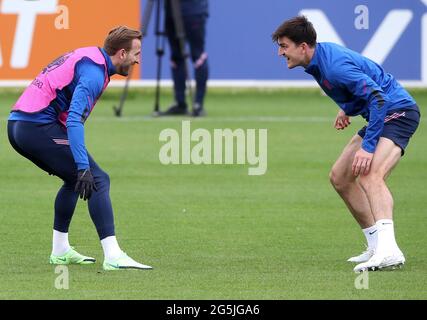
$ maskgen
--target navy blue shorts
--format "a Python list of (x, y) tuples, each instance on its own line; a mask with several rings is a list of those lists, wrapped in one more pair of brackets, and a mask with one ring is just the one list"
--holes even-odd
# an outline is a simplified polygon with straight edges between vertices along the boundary
[[(410, 109), (407, 108), (403, 109), (397, 109), (389, 111), (385, 117), (383, 130), (380, 136), (392, 140), (395, 144), (401, 148), (403, 156), (410, 139), (416, 130), (419, 124), (420, 118), (420, 113), (419, 109), (417, 105), (416, 105)], [(358, 135), (364, 138), (366, 131), (367, 126), (364, 126), (360, 131), (359, 129)]]
[[(8, 134), (9, 140), (14, 149), (23, 156), (31, 161), (40, 168), (48, 173), (59, 177), (63, 180), (67, 182), (75, 183), (77, 179), (77, 168), (70, 148), (66, 130), (58, 123), (50, 123), (46, 124), (22, 121), (14, 121), (8, 120)], [(92, 157), (88, 153), (89, 164), (94, 177), (103, 175), (104, 173), (99, 167)]]

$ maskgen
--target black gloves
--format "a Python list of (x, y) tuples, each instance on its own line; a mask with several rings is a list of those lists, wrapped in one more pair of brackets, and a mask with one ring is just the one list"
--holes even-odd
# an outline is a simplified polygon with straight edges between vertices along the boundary
[(95, 184), (94, 179), (90, 171), (90, 169), (87, 169), (83, 170), (79, 170), (78, 173), (77, 182), (75, 188), (75, 192), (79, 193), (81, 199), (86, 200), (90, 198), (92, 194), (93, 191), (97, 191), (96, 185)]

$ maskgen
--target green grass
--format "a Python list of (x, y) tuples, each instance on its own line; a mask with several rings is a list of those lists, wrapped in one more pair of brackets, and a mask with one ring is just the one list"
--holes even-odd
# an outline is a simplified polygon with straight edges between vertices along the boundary
[[(426, 121), (422, 122), (403, 159), (390, 178), (389, 184), (395, 198), (395, 215), (397, 239), (407, 258), (407, 263), (402, 271), (369, 273), (369, 290), (356, 290), (354, 284), (356, 277), (346, 259), (364, 248), (364, 236), (328, 182), (328, 174), (331, 166), (348, 140), (364, 122), (356, 119), (348, 130), (338, 132), (331, 127), (337, 109), (333, 102), (315, 90), (210, 90), (206, 103), (208, 117), (192, 121), (192, 128), (245, 128), (268, 128), (268, 172), (262, 176), (247, 176), (248, 165), (187, 165), (165, 166), (158, 161), (160, 130), (167, 128), (180, 129), (182, 119), (157, 119), (149, 117), (153, 104), (154, 90), (132, 90), (121, 119), (114, 118), (111, 106), (117, 102), (119, 91), (111, 90), (100, 101), (86, 124), (86, 142), (88, 149), (99, 164), (111, 177), (111, 196), (115, 214), (117, 236), (121, 245), (130, 256), (154, 267), (152, 271), (103, 272), (102, 267), (102, 250), (84, 202), (79, 202), (70, 230), (70, 242), (82, 253), (96, 257), (99, 261), (93, 266), (69, 266), (70, 281), (68, 290), (55, 289), (55, 268), (47, 263), (50, 252), (53, 215), (53, 202), (61, 183), (59, 179), (49, 176), (11, 149), (6, 136), (6, 120), (10, 107), (18, 96), (20, 90), (4, 90), (0, 92), (2, 128), (0, 136), (0, 194), (1, 204), (0, 227), (0, 299), (375, 299), (427, 299), (427, 234), (426, 189), (427, 174)], [(427, 105), (427, 91), (413, 91), (424, 115)], [(170, 91), (162, 96), (163, 106), (171, 101)]]

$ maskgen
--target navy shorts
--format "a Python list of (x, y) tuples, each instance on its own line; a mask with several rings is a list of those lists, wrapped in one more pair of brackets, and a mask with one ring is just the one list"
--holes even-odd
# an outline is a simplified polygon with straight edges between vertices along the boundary
[[(40, 168), (48, 173), (59, 177), (66, 182), (75, 183), (77, 179), (77, 168), (70, 148), (66, 130), (58, 123), (50, 123), (46, 124), (22, 121), (14, 121), (8, 120), (8, 134), (9, 140), (13, 148), (20, 154), (31, 161)], [(93, 175), (97, 180), (97, 176), (104, 176), (105, 174), (99, 167), (92, 157), (88, 153), (89, 164)]]
[[(382, 130), (381, 136), (392, 140), (395, 144), (401, 148), (403, 156), (410, 139), (416, 130), (419, 124), (420, 118), (420, 112), (418, 106), (414, 105), (411, 109), (406, 108), (402, 109), (397, 109), (389, 111), (386, 115), (384, 122), (383, 132)], [(364, 126), (360, 131), (359, 129), (358, 135), (364, 138), (366, 131), (367, 126)]]

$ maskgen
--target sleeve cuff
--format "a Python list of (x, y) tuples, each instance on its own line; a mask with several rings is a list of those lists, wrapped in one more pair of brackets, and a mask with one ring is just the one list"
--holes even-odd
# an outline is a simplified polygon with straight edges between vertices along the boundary
[(78, 162), (77, 167), (77, 169), (80, 170), (85, 170), (90, 168), (89, 164), (81, 164), (83, 163), (79, 164)]
[(374, 153), (376, 148), (374, 148), (376, 147), (368, 144), (369, 143), (362, 142), (362, 149), (367, 152), (370, 153)]

